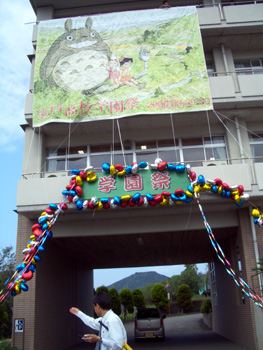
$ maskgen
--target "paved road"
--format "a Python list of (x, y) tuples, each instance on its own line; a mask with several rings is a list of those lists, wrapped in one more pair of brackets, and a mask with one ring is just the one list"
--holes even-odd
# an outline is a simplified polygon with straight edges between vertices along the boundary
[[(163, 350), (167, 349), (182, 350), (245, 350), (245, 349), (224, 338), (209, 330), (204, 324), (202, 320), (202, 314), (195, 314), (191, 315), (187, 315), (167, 317), (164, 321), (166, 336), (165, 340), (147, 339), (137, 342), (134, 341), (134, 322), (129, 322), (124, 325), (127, 331), (128, 343), (132, 348), (134, 350)], [(74, 350), (87, 350), (95, 348), (94, 344), (83, 343), (78, 346), (74, 347)]]

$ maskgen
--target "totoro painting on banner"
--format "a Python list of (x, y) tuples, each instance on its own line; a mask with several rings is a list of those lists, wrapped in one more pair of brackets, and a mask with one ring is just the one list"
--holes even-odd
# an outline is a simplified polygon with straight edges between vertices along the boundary
[(213, 108), (202, 44), (196, 8), (191, 6), (173, 8), (123, 12), (83, 17), (65, 18), (39, 22), (35, 68), (34, 85), (33, 126), (40, 126), (50, 122), (84, 122), (93, 120), (117, 118), (141, 114), (148, 115), (208, 110)]

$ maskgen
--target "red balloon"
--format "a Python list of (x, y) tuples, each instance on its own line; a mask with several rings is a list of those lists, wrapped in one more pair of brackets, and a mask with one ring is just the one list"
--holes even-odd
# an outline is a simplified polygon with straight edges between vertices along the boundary
[(162, 195), (160, 194), (155, 196), (154, 197), (154, 201), (157, 202), (161, 202), (163, 199)]
[(125, 208), (127, 207), (128, 203), (128, 201), (121, 201), (120, 206), (120, 207)]
[(81, 187), (82, 186), (77, 185), (75, 188), (76, 191), (78, 196), (82, 196), (83, 195), (83, 191)]
[(217, 178), (215, 179), (214, 180), (214, 181), (216, 185), (217, 186), (221, 186), (222, 184), (222, 180), (218, 178)]
[(134, 207), (136, 204), (136, 202), (133, 202), (132, 199), (132, 197), (128, 202), (130, 207)]
[(27, 281), (31, 279), (32, 279), (33, 276), (33, 272), (31, 270), (27, 270), (29, 271), (23, 273), (22, 276), (23, 279)]
[(106, 203), (104, 203), (103, 206), (104, 209), (109, 209), (110, 207), (110, 203), (108, 202)]
[(116, 170), (118, 170), (118, 172), (123, 171), (123, 166), (119, 164), (116, 164), (115, 167)]
[(166, 198), (170, 198), (171, 194), (169, 192), (165, 191), (163, 191), (162, 194), (162, 196)]
[(222, 186), (224, 190), (229, 191), (230, 189), (229, 185), (225, 183), (223, 183)]
[(238, 188), (238, 190), (241, 196), (244, 192), (244, 188), (243, 185), (239, 185)]
[(167, 164), (167, 162), (166, 161), (162, 161), (162, 162), (157, 164), (157, 169), (162, 171), (163, 170), (166, 168)]
[(88, 206), (90, 209), (94, 209), (97, 207), (94, 205), (93, 204), (90, 200), (90, 202), (88, 202)]
[(144, 203), (143, 197), (140, 197), (138, 201), (137, 200), (137, 205), (140, 206), (142, 206)]
[(148, 201), (149, 205), (152, 206), (156, 206), (157, 204), (157, 202), (153, 201)]

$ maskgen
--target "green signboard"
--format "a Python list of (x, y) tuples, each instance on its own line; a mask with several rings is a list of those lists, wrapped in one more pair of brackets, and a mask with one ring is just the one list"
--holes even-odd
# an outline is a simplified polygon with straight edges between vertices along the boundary
[(178, 189), (182, 189), (185, 193), (190, 182), (186, 169), (182, 172), (171, 171), (169, 170), (162, 171), (150, 169), (144, 169), (146, 170), (141, 170), (137, 173), (123, 176), (111, 175), (108, 173), (97, 173), (97, 180), (93, 182), (88, 182), (84, 181), (82, 186), (83, 194), (82, 199), (89, 199), (93, 197), (102, 198), (100, 197), (111, 198), (117, 196), (121, 197), (127, 195), (134, 196), (137, 192), (144, 196), (148, 193), (152, 195), (161, 194), (163, 191), (171, 193)]

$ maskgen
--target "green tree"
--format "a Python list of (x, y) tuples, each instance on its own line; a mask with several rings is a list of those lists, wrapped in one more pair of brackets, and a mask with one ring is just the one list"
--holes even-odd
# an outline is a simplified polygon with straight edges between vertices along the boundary
[(154, 283), (149, 283), (151, 284), (148, 284), (144, 287), (141, 289), (144, 297), (145, 303), (147, 305), (151, 304), (151, 290), (154, 285)]
[(121, 303), (124, 307), (124, 319), (126, 319), (127, 310), (130, 313), (134, 312), (133, 311), (133, 302), (132, 295), (131, 291), (127, 288), (125, 288), (121, 290), (119, 294)]
[(108, 291), (107, 287), (103, 286), (101, 286), (97, 288), (95, 292), (96, 295), (98, 292), (106, 292), (108, 295)]
[[(6, 282), (13, 274), (15, 270), (15, 254), (11, 245), (7, 247), (2, 249), (0, 253), (0, 289), (1, 291), (4, 283), (6, 287)], [(13, 298), (7, 298), (2, 302), (0, 304), (0, 337), (10, 338), (12, 331), (12, 316)]]
[(145, 307), (145, 302), (144, 297), (142, 292), (138, 287), (136, 290), (135, 288), (132, 292), (133, 303), (135, 307), (139, 308), (141, 307)]
[(199, 277), (195, 269), (195, 265), (191, 264), (193, 265), (185, 265), (186, 269), (181, 273), (180, 277), (180, 284), (186, 284), (190, 287), (191, 295), (198, 294), (199, 292)]
[(121, 313), (121, 307), (120, 298), (117, 289), (115, 287), (111, 287), (108, 291), (108, 294), (110, 299), (111, 305), (111, 309), (118, 315), (122, 314)]
[(160, 310), (164, 310), (168, 309), (168, 302), (167, 293), (165, 287), (165, 286), (160, 283), (155, 283), (151, 290), (151, 300), (156, 307), (162, 309)]
[(184, 284), (183, 284), (179, 287), (177, 295), (177, 301), (178, 305), (182, 308), (183, 312), (191, 310), (192, 306), (191, 295), (190, 287), (188, 285)]

